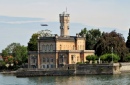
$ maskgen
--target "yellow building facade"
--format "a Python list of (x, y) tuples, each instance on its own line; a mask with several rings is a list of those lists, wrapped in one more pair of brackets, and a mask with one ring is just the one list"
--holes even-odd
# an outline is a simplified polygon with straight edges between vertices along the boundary
[(86, 62), (86, 56), (89, 55), (94, 55), (94, 50), (85, 50), (85, 47), (86, 39), (85, 35), (81, 36), (78, 34), (75, 35), (77, 36), (69, 36), (69, 25), (70, 15), (65, 12), (61, 13), (63, 14), (59, 14), (60, 20), (60, 36), (59, 36), (56, 34), (52, 36), (50, 33), (46, 32), (45, 31), (44, 36), (40, 36), (38, 39), (38, 51), (30, 51), (29, 54), (28, 62), (29, 68), (33, 68), (46, 69), (62, 67), (62, 66), (70, 64), (76, 64), (78, 62)]

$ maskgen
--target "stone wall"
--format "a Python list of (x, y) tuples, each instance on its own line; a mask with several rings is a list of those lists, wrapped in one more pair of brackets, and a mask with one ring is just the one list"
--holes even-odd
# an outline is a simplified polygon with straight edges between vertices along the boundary
[(120, 71), (123, 72), (130, 72), (130, 63), (120, 63)]
[(82, 75), (87, 74), (116, 74), (112, 72), (116, 72), (112, 70), (115, 70), (113, 69), (113, 65), (111, 64), (83, 64), (85, 65), (82, 64), (75, 67), (77, 67), (76, 70), (77, 68), (76, 73), (76, 75), (79, 75), (84, 74)]
[(41, 69), (22, 69), (22, 68), (17, 71), (16, 74), (17, 77), (25, 77), (38, 76), (63, 76), (74, 75), (75, 70), (71, 69), (68, 69), (67, 67), (65, 68), (51, 69), (45, 69), (47, 70)]
[(95, 74), (115, 74), (120, 73), (119, 66), (119, 64), (70, 64), (72, 65), (68, 65), (61, 67), (63, 68), (48, 69), (21, 69), (17, 71), (16, 76), (19, 77), (34, 76), (49, 76), (49, 75), (53, 76), (57, 75), (60, 76), (64, 75), (62, 76), (73, 75), (80, 75)]
[(60, 75), (65, 76), (70, 75), (74, 75), (74, 70), (47, 70), (49, 71), (40, 70), (42, 71), (38, 70), (37, 71), (35, 70), (33, 71), (25, 71), (17, 72), (16, 75), (18, 77), (25, 77), (38, 76), (62, 76)]

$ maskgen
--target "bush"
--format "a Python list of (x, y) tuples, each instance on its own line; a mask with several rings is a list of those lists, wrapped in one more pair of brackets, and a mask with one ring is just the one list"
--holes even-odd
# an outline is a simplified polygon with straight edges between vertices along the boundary
[(94, 61), (98, 59), (99, 58), (95, 55), (88, 55), (87, 57), (86, 55), (86, 60), (90, 61), (90, 60)]
[(125, 61), (130, 62), (130, 53), (126, 55), (125, 60)]
[(84, 64), (81, 62), (77, 62), (77, 64)]
[(100, 58), (101, 60), (111, 62), (112, 60), (112, 56), (113, 58), (113, 62), (117, 62), (121, 59), (120, 58), (118, 55), (114, 54), (103, 54), (105, 55), (101, 55)]

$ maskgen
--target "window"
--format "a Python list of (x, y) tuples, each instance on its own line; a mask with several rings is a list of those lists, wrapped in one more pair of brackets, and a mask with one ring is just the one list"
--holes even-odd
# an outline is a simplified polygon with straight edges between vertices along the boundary
[(49, 58), (47, 58), (47, 62), (49, 62)]
[(51, 65), (51, 68), (53, 68), (53, 65)]
[(45, 45), (42, 45), (42, 50), (46, 49), (45, 48)]
[(47, 65), (47, 68), (49, 68), (49, 65)]
[(53, 49), (52, 48), (52, 45), (50, 45), (50, 49), (49, 50)]
[(45, 65), (43, 65), (43, 68), (45, 68)]
[(71, 59), (72, 61), (74, 56), (72, 55), (71, 55)]
[(43, 62), (46, 62), (46, 60), (47, 59), (43, 58)]
[(33, 63), (35, 63), (35, 59), (33, 59)]
[(51, 58), (51, 62), (53, 62), (53, 58)]
[(36, 58), (34, 57), (32, 57), (32, 63), (36, 63)]
[(49, 45), (46, 45), (46, 50), (49, 50)]
[(47, 48), (45, 44), (44, 47), (45, 52)]
[(52, 44), (52, 46), (52, 52), (54, 49)]

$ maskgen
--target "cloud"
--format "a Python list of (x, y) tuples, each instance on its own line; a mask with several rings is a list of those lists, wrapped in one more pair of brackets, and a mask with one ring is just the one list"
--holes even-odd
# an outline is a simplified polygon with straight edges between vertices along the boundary
[[(38, 32), (38, 31), (48, 29), (52, 31), (52, 34), (56, 34), (60, 35), (60, 23), (58, 22), (49, 22), (43, 21), (45, 20), (41, 18), (37, 18), (21, 17), (15, 17), (15, 19), (13, 19), (14, 17), (3, 16), (5, 17), (1, 20), (0, 21), (0, 27), (1, 31), (0, 32), (0, 39), (1, 39), (0, 43), (1, 47), (0, 45), (0, 51), (6, 47), (8, 45), (14, 42), (21, 43), (19, 44), (27, 46), (27, 44), (29, 40), (30, 39), (32, 34)], [(95, 29), (99, 28), (102, 31), (109, 32), (113, 30), (117, 30), (116, 31), (123, 34), (126, 39), (127, 37), (128, 32), (127, 31), (116, 28), (102, 27), (90, 26), (82, 23), (70, 22), (70, 26), (69, 33), (70, 35), (74, 36), (81, 31), (81, 29), (85, 28), (85, 27), (89, 30), (93, 28)], [(41, 24), (48, 24), (48, 26), (41, 26)]]
[(15, 24), (21, 24), (26, 23), (39, 22), (43, 22), (45, 20), (42, 18), (37, 18), (23, 17), (18, 17), (4, 16), (0, 16), (0, 23), (4, 23)]
[(0, 23), (4, 23), (13, 24), (20, 24), (29, 23), (38, 22), (42, 22), (42, 20), (40, 21), (14, 21), (10, 22), (12, 21), (8, 22), (0, 21)]

